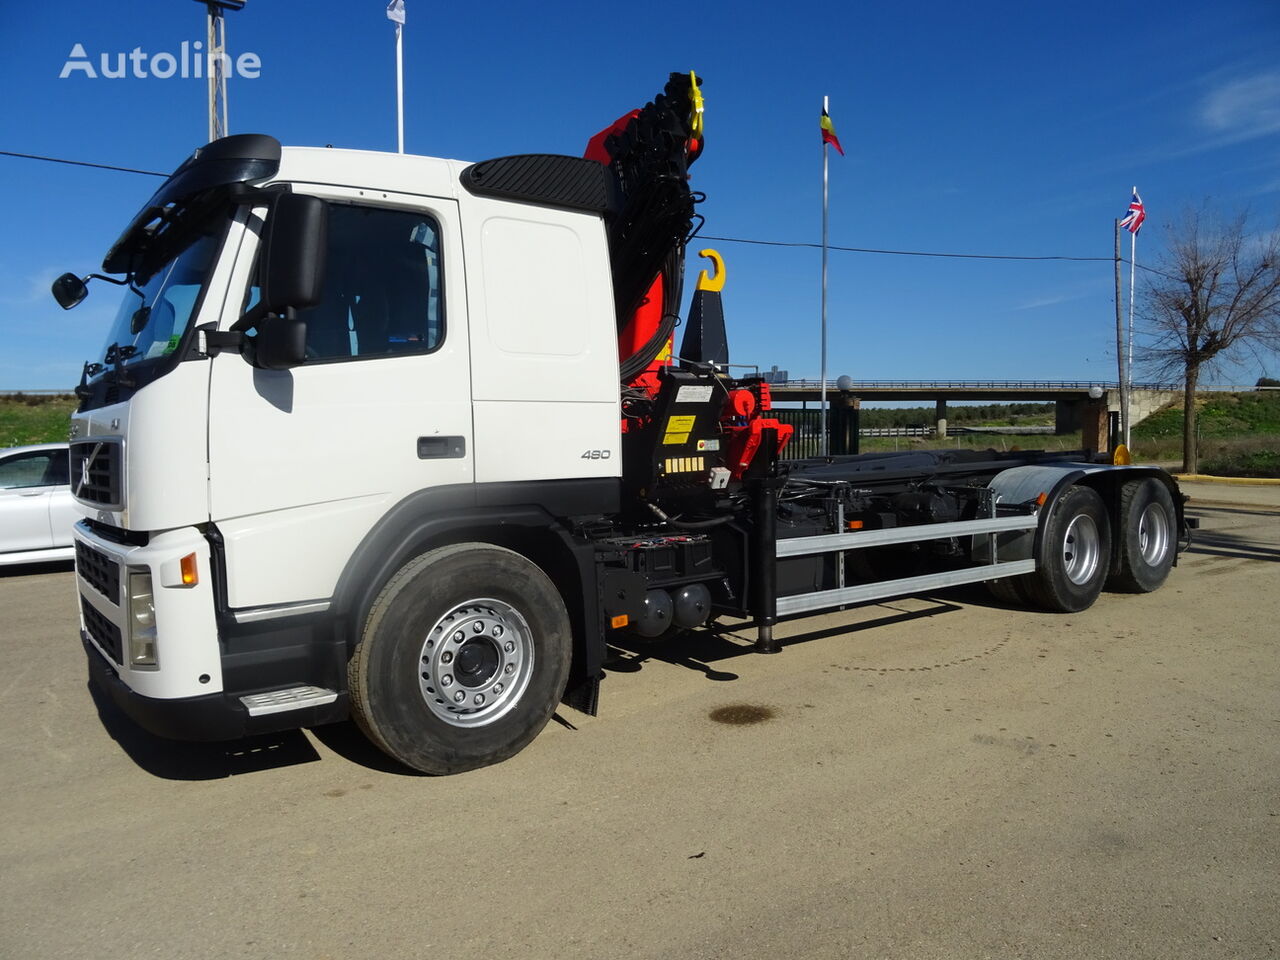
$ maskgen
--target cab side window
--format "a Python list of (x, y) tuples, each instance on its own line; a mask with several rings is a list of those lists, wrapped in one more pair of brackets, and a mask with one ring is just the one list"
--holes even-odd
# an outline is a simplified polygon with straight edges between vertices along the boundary
[(443, 341), (444, 325), (438, 223), (423, 213), (332, 203), (329, 212), (328, 241), (322, 302), (297, 314), (307, 324), (307, 363), (369, 358), (434, 351)]

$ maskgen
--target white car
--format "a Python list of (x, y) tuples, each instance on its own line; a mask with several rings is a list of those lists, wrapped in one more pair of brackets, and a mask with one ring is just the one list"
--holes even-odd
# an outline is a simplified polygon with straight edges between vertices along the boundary
[(68, 560), (75, 557), (71, 528), (80, 517), (69, 487), (69, 459), (67, 442), (0, 449), (0, 565)]

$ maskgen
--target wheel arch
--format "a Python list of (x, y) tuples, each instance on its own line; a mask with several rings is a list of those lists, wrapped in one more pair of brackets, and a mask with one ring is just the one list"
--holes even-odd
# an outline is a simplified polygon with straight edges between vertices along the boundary
[(340, 578), (334, 594), (332, 610), (348, 655), (354, 650), (371, 607), (382, 588), (405, 563), (436, 547), (472, 542), (504, 547), (524, 556), (547, 574), (563, 599), (573, 633), (573, 659), (569, 683), (570, 690), (598, 677), (604, 654), (604, 639), (600, 616), (593, 545), (575, 538), (559, 506), (573, 503), (574, 515), (594, 514), (590, 506), (609, 507), (610, 492), (593, 481), (567, 481), (553, 489), (506, 489), (478, 497), (476, 487), (436, 488), (415, 492), (398, 503), (370, 530), (353, 553)]
[[(1176, 481), (1164, 470), (1158, 467), (1139, 465), (1098, 465), (1088, 469), (1078, 481), (1082, 485), (1090, 486), (1098, 493), (1106, 507), (1113, 531), (1111, 550), (1113, 564), (1119, 559), (1121, 546), (1120, 490), (1124, 483), (1137, 479), (1155, 479), (1166, 487), (1174, 504), (1175, 516), (1175, 531), (1182, 531), (1184, 502)], [(1176, 548), (1173, 553), (1173, 566), (1177, 565), (1178, 553)]]
[[(1007, 503), (1028, 503), (1044, 493), (1047, 497), (1035, 530), (1021, 531), (1000, 536), (999, 547), (1001, 560), (1027, 560), (1038, 556), (1043, 532), (1061, 494), (1084, 475), (1084, 464), (1033, 464), (1014, 467), (1002, 471), (991, 478), (988, 485), (998, 499)], [(974, 539), (974, 556), (979, 556), (985, 548), (987, 537), (977, 535)]]
[[(1068, 463), (1025, 465), (1002, 471), (991, 478), (988, 485), (1004, 502), (1025, 503), (1044, 493), (1046, 497), (1041, 519), (1033, 535), (1016, 534), (1000, 540), (1001, 558), (1006, 559), (1028, 559), (1038, 556), (1044, 530), (1061, 495), (1068, 487), (1075, 485), (1087, 486), (1095, 490), (1102, 499), (1114, 531), (1119, 525), (1119, 486), (1127, 480), (1152, 477), (1163, 483), (1168, 489), (1175, 505), (1177, 529), (1183, 526), (1183, 500), (1175, 480), (1165, 471), (1155, 466)], [(1112, 536), (1111, 554), (1114, 562), (1118, 552), (1117, 538)]]

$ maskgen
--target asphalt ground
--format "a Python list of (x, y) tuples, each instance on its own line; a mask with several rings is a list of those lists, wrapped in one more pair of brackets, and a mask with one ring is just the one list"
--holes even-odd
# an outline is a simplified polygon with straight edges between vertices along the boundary
[(389, 763), (346, 725), (222, 745), (175, 744), (149, 737), (90, 696), (76, 628), (73, 575), (64, 568), (0, 573), (0, 641), (7, 656), (0, 697), (0, 956), (16, 958), (233, 957), (578, 957), (1159, 958), (1274, 957), (1280, 923), (1280, 488), (1191, 488), (1192, 511), (1205, 526), (1163, 590), (1147, 596), (1106, 595), (1088, 612), (1063, 617), (1001, 607), (976, 587), (788, 622), (782, 655), (752, 655), (747, 631), (615, 652), (596, 719), (565, 709), (526, 752), (497, 767), (442, 780), (416, 776)]

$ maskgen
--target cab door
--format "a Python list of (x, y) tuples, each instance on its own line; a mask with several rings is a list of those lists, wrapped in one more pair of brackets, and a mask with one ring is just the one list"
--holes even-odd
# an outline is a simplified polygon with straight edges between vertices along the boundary
[[(391, 507), (416, 491), (474, 481), (467, 318), (457, 207), (455, 201), (378, 192), (374, 203), (367, 192), (298, 184), (299, 191), (318, 194), (330, 204), (323, 302), (298, 316), (307, 323), (307, 359), (302, 366), (286, 371), (256, 370), (232, 351), (214, 357), (211, 380), (209, 439), (209, 513), (226, 543), (229, 605), (239, 608), (328, 598), (358, 543)], [(236, 265), (242, 289), (251, 289), (257, 240), (246, 237)], [(232, 324), (252, 298), (226, 306), (222, 327)], [(254, 214), (247, 231), (255, 236), (261, 223)]]

